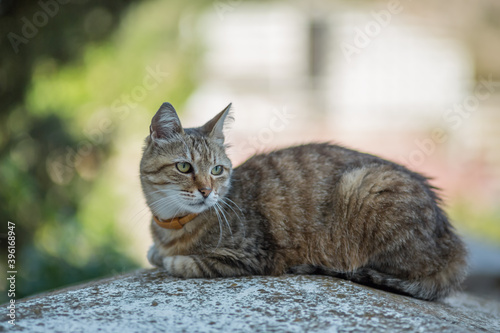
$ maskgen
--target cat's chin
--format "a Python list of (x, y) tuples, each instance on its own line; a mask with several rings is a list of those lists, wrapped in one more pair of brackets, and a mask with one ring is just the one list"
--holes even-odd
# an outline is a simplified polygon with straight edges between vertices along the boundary
[(203, 212), (209, 209), (215, 205), (215, 202), (211, 204), (207, 203), (208, 202), (204, 202), (202, 203), (189, 205), (189, 213), (196, 213), (198, 214)]
[(189, 203), (184, 202), (182, 206), (184, 206), (182, 208), (189, 213), (200, 213), (211, 208), (212, 207), (217, 203), (217, 199), (211, 198), (205, 200), (194, 202), (187, 202)]

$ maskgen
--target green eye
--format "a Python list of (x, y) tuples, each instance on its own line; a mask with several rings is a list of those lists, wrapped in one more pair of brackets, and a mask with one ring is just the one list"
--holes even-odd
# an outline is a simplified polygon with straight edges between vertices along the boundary
[(220, 165), (215, 166), (211, 171), (211, 174), (214, 175), (220, 175), (222, 173), (223, 169), (224, 168)]
[(176, 167), (180, 172), (185, 173), (189, 173), (191, 171), (192, 167), (189, 163), (185, 162), (178, 162), (177, 164), (176, 162)]

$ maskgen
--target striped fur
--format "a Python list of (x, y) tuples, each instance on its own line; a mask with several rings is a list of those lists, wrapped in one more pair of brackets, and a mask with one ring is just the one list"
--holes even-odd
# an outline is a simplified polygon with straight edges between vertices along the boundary
[[(145, 196), (152, 213), (163, 219), (195, 213), (201, 214), (180, 230), (165, 230), (152, 223), (151, 227), (154, 243), (148, 254), (149, 261), (174, 276), (187, 278), (250, 275), (278, 275), (286, 273), (308, 274), (317, 273), (335, 276), (428, 300), (439, 299), (458, 289), (466, 274), (466, 251), (439, 205), (439, 199), (426, 178), (401, 166), (377, 157), (329, 144), (312, 144), (294, 147), (254, 156), (233, 170), (225, 151), (222, 126), (229, 112), (229, 106), (201, 128), (183, 129), (173, 107), (161, 107), (153, 120), (141, 163), (141, 180)], [(185, 175), (176, 169), (175, 162), (189, 162), (194, 171)], [(222, 165), (225, 171), (216, 177), (209, 172), (215, 165)], [(199, 192), (205, 186), (214, 190), (205, 200)]]

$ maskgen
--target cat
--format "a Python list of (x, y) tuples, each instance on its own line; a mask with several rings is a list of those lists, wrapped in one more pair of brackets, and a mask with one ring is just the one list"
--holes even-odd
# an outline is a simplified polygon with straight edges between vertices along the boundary
[(150, 264), (164, 269), (171, 276), (185, 278), (233, 277), (246, 275), (325, 274), (426, 300), (438, 300), (458, 289), (465, 278), (467, 268), (465, 247), (440, 207), (440, 199), (425, 177), (393, 162), (335, 145), (324, 143), (301, 145), (254, 156), (235, 169), (227, 156), (223, 127), (230, 118), (231, 104), (204, 125), (196, 128), (183, 128), (174, 107), (165, 102), (153, 117), (140, 164), (140, 175), (143, 192), (153, 216), (151, 227), (154, 243), (147, 254)]

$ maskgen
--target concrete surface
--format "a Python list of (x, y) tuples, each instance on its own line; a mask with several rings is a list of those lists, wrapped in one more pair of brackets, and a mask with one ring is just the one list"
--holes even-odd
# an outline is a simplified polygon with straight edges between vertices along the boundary
[(419, 332), (500, 332), (500, 303), (486, 300), (461, 293), (440, 302), (427, 302), (366, 287), (347, 281), (324, 276), (301, 276), (289, 275), (277, 277), (260, 276), (219, 279), (196, 279), (184, 280), (169, 277), (159, 270), (141, 270), (120, 276), (17, 301), (16, 306), (16, 326), (11, 326), (5, 318), (0, 324), (0, 331), (51, 332), (276, 332), (384, 332), (392, 331)]

